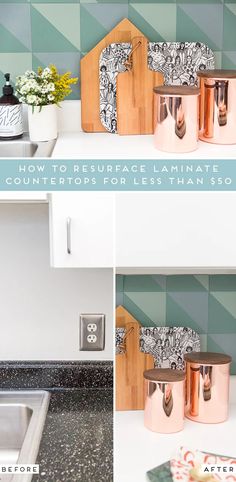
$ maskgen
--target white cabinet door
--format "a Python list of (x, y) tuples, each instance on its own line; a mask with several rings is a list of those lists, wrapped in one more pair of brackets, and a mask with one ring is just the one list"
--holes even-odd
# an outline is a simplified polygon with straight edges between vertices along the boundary
[(221, 268), (236, 267), (236, 222), (235, 218), (236, 206), (236, 192), (178, 192), (132, 193), (116, 193), (116, 263), (117, 267), (204, 267), (217, 267)]
[(114, 197), (112, 193), (105, 193), (81, 192), (69, 193), (63, 192), (61, 193), (53, 193), (50, 197), (50, 229), (51, 263), (53, 267), (81, 267), (90, 268), (99, 267), (113, 267), (113, 238), (114, 216)]
[(30, 191), (26, 192), (22, 191), (17, 191), (13, 192), (9, 191), (0, 191), (0, 202), (4, 202), (19, 203), (36, 203), (47, 202), (47, 193), (45, 192)]

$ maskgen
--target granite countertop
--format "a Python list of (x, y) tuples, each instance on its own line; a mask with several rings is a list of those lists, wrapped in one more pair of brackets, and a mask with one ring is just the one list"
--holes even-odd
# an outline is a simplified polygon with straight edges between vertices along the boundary
[(48, 362), (14, 362), (0, 362), (1, 390), (48, 390), (51, 394), (51, 398), (36, 463), (40, 464), (40, 474), (33, 477), (32, 482), (113, 482), (113, 363), (108, 361)]
[(113, 478), (113, 432), (112, 428), (113, 422), (113, 394), (110, 388), (98, 389), (78, 389), (52, 392), (50, 404), (37, 461), (40, 466), (40, 475), (34, 476), (33, 482), (91, 482), (112, 482)]

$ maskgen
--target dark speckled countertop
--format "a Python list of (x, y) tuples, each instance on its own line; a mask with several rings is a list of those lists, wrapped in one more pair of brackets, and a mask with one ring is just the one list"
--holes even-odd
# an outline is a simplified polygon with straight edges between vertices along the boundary
[(33, 482), (45, 481), (50, 482), (104, 482), (113, 482), (113, 441), (112, 426), (113, 422), (112, 405), (112, 389), (81, 389), (52, 393), (49, 410), (47, 417), (37, 462), (40, 466), (40, 475), (34, 476)]
[(37, 461), (40, 466), (40, 475), (34, 476), (32, 482), (113, 482), (113, 393), (112, 382), (113, 366), (112, 362), (21, 362), (0, 362), (0, 381), (1, 389), (44, 389), (50, 391), (51, 395), (50, 403), (39, 451)]

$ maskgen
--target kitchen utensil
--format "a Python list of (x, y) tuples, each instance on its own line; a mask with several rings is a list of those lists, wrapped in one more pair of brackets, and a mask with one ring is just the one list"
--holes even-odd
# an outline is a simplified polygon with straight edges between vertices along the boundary
[(153, 87), (164, 83), (164, 78), (161, 73), (152, 71), (148, 68), (147, 58), (148, 44), (148, 40), (143, 37), (136, 37), (132, 42), (132, 53), (130, 54), (132, 67), (127, 71), (117, 76), (117, 130), (120, 135), (149, 134), (153, 133), (154, 120), (153, 103)]
[(132, 38), (142, 34), (126, 17), (110, 32), (87, 54), (81, 59), (81, 113), (82, 127), (85, 132), (102, 132), (106, 131), (100, 120), (100, 106), (99, 83), (100, 74), (99, 69), (99, 58), (102, 50), (106, 48), (110, 44), (114, 42), (131, 42)]
[(120, 306), (116, 308), (116, 328), (124, 328), (129, 335), (126, 338), (126, 342), (125, 353), (116, 354), (116, 410), (140, 410), (144, 409), (144, 391), (143, 372), (146, 370), (154, 367), (154, 362), (153, 357), (149, 354), (144, 354), (139, 351), (139, 343), (140, 325), (124, 307)]
[(154, 135), (154, 139), (156, 148), (163, 151), (181, 153), (193, 151), (197, 149), (198, 135), (198, 97), (200, 92), (198, 88), (194, 87), (178, 86), (163, 86), (154, 88), (154, 126), (155, 130)]
[(219, 423), (225, 421), (228, 416), (229, 392), (229, 381), (231, 356), (217, 353), (203, 352), (193, 353), (185, 355), (187, 379), (186, 386), (186, 398), (185, 415), (192, 420), (204, 423)]
[(145, 427), (153, 431), (161, 433), (172, 433), (180, 431), (183, 429), (184, 421), (184, 398), (185, 376), (185, 372), (183, 371), (167, 369), (152, 369), (144, 372), (145, 386), (145, 398), (144, 421)]
[[(205, 69), (214, 69), (214, 54), (205, 44), (198, 42), (159, 42), (161, 43), (148, 42), (148, 59), (147, 59), (149, 70), (158, 71), (164, 75), (164, 85), (191, 85), (193, 86), (198, 84), (197, 71)], [(127, 42), (126, 43), (112, 44), (102, 51), (100, 57), (100, 68), (105, 65), (109, 85), (110, 83), (108, 101), (104, 92), (104, 80), (102, 76), (100, 78), (100, 105), (101, 121), (106, 130), (113, 133), (117, 132), (117, 118), (116, 95), (117, 88), (116, 86), (118, 73), (125, 73), (130, 65), (130, 61), (127, 66), (127, 62), (132, 50), (132, 44)], [(122, 96), (119, 101), (122, 103)], [(136, 56), (138, 55), (138, 51), (136, 51)]]
[(200, 351), (200, 336), (192, 329), (185, 327), (140, 327), (140, 349), (142, 352), (151, 354), (154, 358), (155, 368), (170, 368), (180, 370), (184, 370), (185, 368), (184, 357), (185, 353)]
[(202, 72), (198, 72), (198, 76), (200, 80), (201, 99), (200, 106), (200, 129), (199, 136), (201, 140), (211, 143), (226, 144), (236, 144), (236, 71), (236, 70), (209, 70)]

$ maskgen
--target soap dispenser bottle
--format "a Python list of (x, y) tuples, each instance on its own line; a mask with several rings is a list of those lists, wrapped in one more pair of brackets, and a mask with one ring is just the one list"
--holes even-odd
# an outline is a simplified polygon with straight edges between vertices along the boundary
[(10, 84), (10, 74), (6, 72), (5, 76), (6, 82), (3, 88), (3, 94), (0, 98), (0, 140), (11, 140), (19, 138), (23, 135), (23, 122), (22, 105), (17, 97), (13, 93), (13, 88)]

